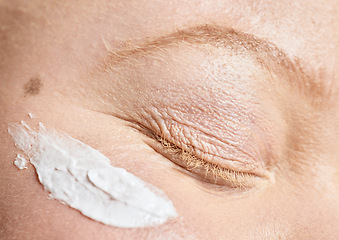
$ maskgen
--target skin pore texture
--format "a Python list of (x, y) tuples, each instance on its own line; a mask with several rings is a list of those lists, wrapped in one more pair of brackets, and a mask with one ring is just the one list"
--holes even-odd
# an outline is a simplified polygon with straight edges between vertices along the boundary
[[(218, 0), (188, 1), (106, 1), (15, 1), (0, 1), (0, 130), (1, 134), (0, 155), (0, 238), (9, 239), (339, 239), (339, 233), (339, 67), (339, 2), (334, 0), (320, 1), (224, 1)], [(162, 190), (173, 203), (178, 216), (162, 225), (144, 228), (126, 229), (106, 225), (92, 220), (56, 200), (48, 199), (48, 193), (39, 182), (34, 167), (27, 163), (27, 169), (19, 170), (14, 163), (20, 150), (16, 147), (8, 131), (8, 126), (24, 121), (31, 127), (43, 122), (47, 129), (56, 129), (98, 150), (109, 159), (112, 167), (121, 167), (142, 180)]]

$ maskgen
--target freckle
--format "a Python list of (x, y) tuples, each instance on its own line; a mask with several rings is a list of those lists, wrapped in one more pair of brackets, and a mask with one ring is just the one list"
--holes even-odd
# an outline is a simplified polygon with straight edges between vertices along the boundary
[(31, 78), (24, 86), (24, 90), (25, 96), (28, 95), (38, 95), (40, 92), (41, 88), (43, 85), (40, 78), (36, 77), (37, 78)]

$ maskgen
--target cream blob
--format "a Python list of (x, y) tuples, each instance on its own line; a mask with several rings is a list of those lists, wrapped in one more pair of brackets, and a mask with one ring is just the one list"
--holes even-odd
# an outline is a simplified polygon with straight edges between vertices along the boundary
[(27, 167), (27, 161), (23, 155), (19, 154), (18, 153), (14, 162), (14, 165), (20, 170), (26, 169)]
[(172, 203), (161, 190), (145, 182), (122, 168), (114, 167), (110, 165), (110, 160), (98, 151), (83, 143), (77, 140), (53, 130), (46, 130), (40, 122), (39, 131), (34, 131), (23, 122), (20, 124), (16, 124), (9, 127), (9, 131), (16, 145), (28, 156), (30, 161), (34, 166), (38, 175), (39, 180), (46, 190), (50, 192), (50, 197), (57, 199), (73, 208), (78, 210), (84, 215), (92, 219), (105, 224), (118, 227), (130, 228), (152, 226), (165, 223), (169, 218), (178, 216)]

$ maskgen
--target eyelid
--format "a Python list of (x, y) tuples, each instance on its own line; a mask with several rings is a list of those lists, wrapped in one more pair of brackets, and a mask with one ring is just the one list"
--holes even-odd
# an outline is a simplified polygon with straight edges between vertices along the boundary
[[(210, 154), (206, 153), (201, 155), (197, 154), (193, 146), (189, 146), (188, 150), (185, 149), (177, 143), (182, 143), (184, 137), (182, 137), (173, 141), (173, 140), (163, 134), (167, 128), (173, 127), (173, 125), (164, 122), (163, 116), (159, 115), (159, 109), (151, 107), (154, 111), (150, 112), (144, 110), (139, 112), (138, 117), (141, 120), (132, 120), (137, 118), (124, 117), (116, 115), (118, 117), (129, 122), (129, 126), (137, 130), (149, 138), (143, 140), (148, 145), (156, 152), (168, 159), (179, 167), (179, 169), (204, 182), (222, 191), (228, 189), (248, 189), (259, 185), (258, 184), (264, 180), (268, 180), (270, 182), (274, 181), (274, 175), (269, 169), (252, 169), (243, 169), (230, 164), (223, 164), (212, 162), (205, 158)], [(232, 162), (226, 159), (225, 158), (223, 162)], [(246, 165), (246, 163), (241, 164)]]
[[(229, 126), (231, 116), (228, 113), (232, 111), (237, 112), (233, 114), (241, 114), (232, 107), (223, 106), (217, 109), (213, 109), (208, 101), (200, 102), (188, 100), (171, 106), (161, 105), (148, 106), (139, 111), (138, 118), (142, 120), (140, 123), (151, 134), (147, 134), (158, 144), (148, 144), (156, 151), (197, 178), (210, 184), (221, 186), (226, 186), (232, 188), (248, 189), (258, 185), (258, 183), (268, 179), (270, 172), (265, 166), (265, 162), (261, 158), (266, 158), (267, 153), (267, 149), (265, 145), (268, 140), (263, 134), (267, 132), (260, 128), (260, 123), (255, 122), (248, 111), (244, 111), (241, 116), (234, 116), (234, 126), (241, 131), (230, 133), (232, 126)], [(234, 150), (234, 158), (229, 158), (232, 148), (227, 141), (221, 141), (225, 139), (230, 139), (235, 147), (240, 148), (250, 154), (239, 154)], [(212, 139), (219, 139), (220, 145), (223, 148), (221, 152), (215, 148), (215, 143)], [(180, 115), (174, 115), (170, 113), (170, 109), (176, 109)], [(195, 111), (195, 105), (197, 110), (198, 108), (205, 107), (208, 111), (207, 113), (203, 108), (200, 113)], [(249, 122), (248, 128), (243, 125)], [(216, 124), (221, 124), (219, 129)], [(185, 102), (185, 106), (180, 104)], [(242, 124), (238, 127), (237, 128), (237, 124)], [(214, 131), (217, 127), (218, 131)], [(200, 118), (203, 122), (199, 121)]]
[[(251, 123), (253, 126), (244, 128), (244, 125), (239, 128), (238, 124), (245, 124), (250, 120), (245, 120), (249, 114), (245, 112), (241, 114), (242, 120), (238, 121), (239, 116), (233, 117), (234, 124), (230, 123), (232, 118), (227, 112), (218, 111), (218, 115), (203, 113), (203, 115), (192, 111), (191, 104), (188, 102), (187, 108), (183, 108), (177, 111), (176, 114), (171, 113), (171, 108), (153, 108), (149, 111), (144, 112), (143, 117), (145, 120), (144, 125), (159, 135), (179, 148), (196, 156), (212, 164), (228, 169), (234, 169), (238, 171), (252, 173), (260, 176), (265, 163), (261, 157), (265, 157), (263, 153), (266, 149), (263, 142), (262, 133), (258, 127)], [(198, 120), (203, 118), (203, 123)], [(233, 127), (238, 128), (233, 131)], [(225, 119), (225, 115), (229, 117)], [(261, 136), (253, 136), (257, 134)]]
[(205, 182), (216, 185), (222, 186), (226, 186), (230, 188), (243, 189), (247, 189), (253, 187), (256, 179), (259, 177), (252, 173), (236, 171), (228, 168), (221, 167), (220, 165), (209, 162), (203, 159), (198, 157), (192, 153), (184, 150), (179, 147), (156, 134), (153, 134), (153, 138), (159, 143), (157, 146), (150, 144), (151, 147), (159, 153), (169, 159), (174, 163), (178, 165)]

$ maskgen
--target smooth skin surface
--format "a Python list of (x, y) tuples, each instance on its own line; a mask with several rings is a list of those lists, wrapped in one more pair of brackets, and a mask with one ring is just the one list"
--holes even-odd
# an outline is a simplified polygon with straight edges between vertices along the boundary
[[(287, 239), (339, 239), (339, 4), (337, 0), (317, 1), (240, 1), (224, 0), (148, 1), (144, 0), (116, 1), (101, 0), (55, 1), (13, 1), (0, 2), (0, 162), (0, 239)], [(59, 130), (97, 149), (111, 159), (112, 165), (125, 168), (133, 174), (165, 191), (177, 210), (179, 217), (161, 226), (142, 229), (123, 229), (103, 225), (85, 217), (75, 210), (48, 198), (31, 164), (26, 170), (18, 170), (13, 164), (18, 151), (7, 131), (9, 125), (23, 120), (34, 128), (40, 121), (47, 127)]]

